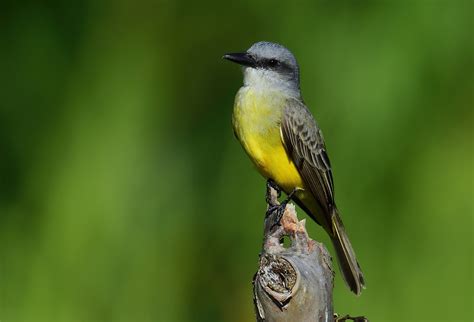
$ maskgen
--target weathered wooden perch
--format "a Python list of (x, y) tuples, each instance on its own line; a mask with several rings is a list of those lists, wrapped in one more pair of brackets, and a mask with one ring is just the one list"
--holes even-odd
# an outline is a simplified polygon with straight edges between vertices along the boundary
[[(269, 186), (267, 192), (268, 211), (265, 219), (263, 248), (260, 257), (260, 266), (254, 278), (254, 301), (256, 309), (257, 321), (280, 322), (286, 321), (291, 322), (298, 321), (302, 322), (327, 321), (334, 321), (332, 296), (333, 284), (333, 273), (331, 265), (331, 258), (326, 248), (322, 244), (310, 239), (305, 228), (305, 220), (298, 221), (295, 208), (292, 204), (288, 204), (283, 210), (275, 207), (279, 205), (277, 191)], [(287, 249), (280, 242), (285, 235), (291, 239), (291, 244)], [(280, 211), (284, 211), (282, 217)]]
[[(263, 248), (260, 255), (259, 268), (254, 277), (254, 302), (257, 321), (274, 322), (297, 322), (334, 321), (350, 319), (356, 321), (367, 321), (364, 317), (353, 318), (346, 316), (339, 318), (335, 318), (333, 310), (333, 280), (334, 276), (331, 257), (324, 245), (309, 238), (305, 226), (305, 220), (298, 221), (294, 205), (290, 204), (279, 208), (278, 192), (268, 184), (267, 191), (267, 198), (268, 210), (265, 219)], [(291, 245), (286, 249), (281, 241), (287, 235), (291, 241)]]

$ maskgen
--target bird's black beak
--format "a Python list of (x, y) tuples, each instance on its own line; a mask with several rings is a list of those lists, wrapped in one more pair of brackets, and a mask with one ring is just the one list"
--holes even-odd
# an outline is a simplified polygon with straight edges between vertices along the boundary
[(225, 54), (222, 58), (233, 62), (234, 62), (241, 65), (250, 67), (254, 67), (256, 66), (256, 62), (254, 58), (249, 54), (246, 52), (242, 52), (244, 53), (233, 53)]

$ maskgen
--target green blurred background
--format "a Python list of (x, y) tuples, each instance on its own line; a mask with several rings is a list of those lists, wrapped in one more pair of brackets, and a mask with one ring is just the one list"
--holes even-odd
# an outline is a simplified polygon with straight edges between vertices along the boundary
[[(5, 1), (0, 12), (0, 321), (253, 321), (251, 282), (261, 245), (265, 181), (257, 174), (233, 135), (230, 122), (234, 96), (243, 79), (238, 67), (220, 59), (224, 53), (242, 50), (259, 40), (278, 41), (293, 50), (301, 66), (303, 96), (323, 128), (334, 171), (338, 205), (366, 276), (367, 288), (359, 298), (349, 293), (336, 269), (335, 306), (337, 313), (363, 314), (375, 321), (427, 320), (464, 321), (473, 320), (473, 1), (424, 0), (418, 1), (304, 1), (279, 5), (272, 1), (96, 1)], [(307, 222), (312, 237), (327, 243), (326, 235), (315, 223)]]

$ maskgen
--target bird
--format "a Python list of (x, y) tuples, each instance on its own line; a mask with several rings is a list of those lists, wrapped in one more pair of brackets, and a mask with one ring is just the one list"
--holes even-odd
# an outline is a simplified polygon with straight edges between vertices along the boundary
[(222, 58), (241, 65), (243, 72), (243, 85), (236, 93), (232, 116), (233, 132), (259, 172), (271, 183), (275, 184), (282, 190), (315, 221), (322, 226), (331, 238), (338, 260), (340, 270), (347, 285), (352, 292), (359, 295), (365, 286), (363, 274), (335, 203), (333, 173), (321, 129), (303, 100), (300, 88), (300, 68), (294, 55), (283, 45), (265, 41), (254, 43), (247, 51), (225, 54)]

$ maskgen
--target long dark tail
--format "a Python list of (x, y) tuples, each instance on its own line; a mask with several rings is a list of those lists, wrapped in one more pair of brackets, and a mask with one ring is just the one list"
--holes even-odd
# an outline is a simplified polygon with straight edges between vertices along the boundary
[(341, 220), (337, 209), (335, 209), (332, 218), (332, 225), (333, 235), (331, 238), (336, 251), (340, 269), (345, 281), (348, 286), (356, 295), (360, 294), (365, 285), (363, 274), (356, 258), (355, 253), (348, 237), (345, 231), (344, 226)]

